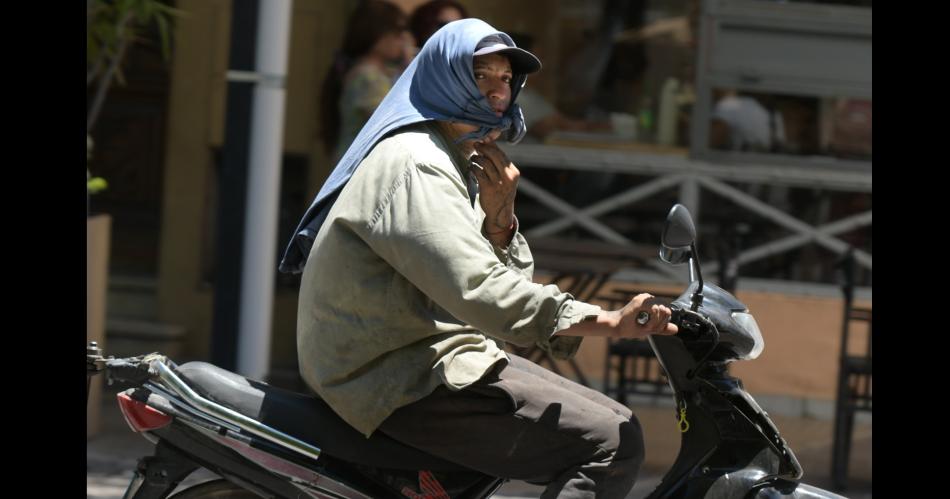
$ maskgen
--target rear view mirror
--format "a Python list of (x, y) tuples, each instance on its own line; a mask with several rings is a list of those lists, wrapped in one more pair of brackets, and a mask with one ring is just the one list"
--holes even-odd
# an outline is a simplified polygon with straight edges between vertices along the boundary
[(694, 242), (696, 237), (696, 230), (691, 216), (686, 207), (680, 204), (676, 204), (669, 213), (661, 236), (661, 242), (662, 246), (671, 249), (689, 248)]
[(663, 246), (660, 249), (660, 255), (661, 260), (669, 264), (676, 265), (687, 263), (691, 255), (691, 252), (689, 248), (679, 248), (673, 249)]
[(696, 235), (695, 226), (691, 215), (685, 206), (676, 203), (668, 214), (661, 236), (661, 243), (660, 258), (664, 261), (671, 264), (690, 263), (690, 281), (698, 280), (698, 285), (691, 299), (692, 304), (691, 309), (695, 312), (702, 303), (704, 286), (695, 243)]

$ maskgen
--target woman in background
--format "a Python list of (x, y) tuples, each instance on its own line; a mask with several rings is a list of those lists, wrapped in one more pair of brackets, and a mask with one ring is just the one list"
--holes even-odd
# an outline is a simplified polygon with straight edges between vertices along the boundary
[(334, 163), (339, 159), (390, 89), (412, 57), (411, 42), (405, 15), (399, 7), (382, 0), (368, 0), (360, 3), (349, 19), (342, 46), (324, 80), (320, 112), (323, 125), (322, 139)]
[(416, 46), (419, 50), (431, 36), (442, 27), (451, 22), (469, 17), (467, 12), (461, 4), (452, 0), (432, 0), (417, 7), (410, 16), (409, 26), (415, 41)]

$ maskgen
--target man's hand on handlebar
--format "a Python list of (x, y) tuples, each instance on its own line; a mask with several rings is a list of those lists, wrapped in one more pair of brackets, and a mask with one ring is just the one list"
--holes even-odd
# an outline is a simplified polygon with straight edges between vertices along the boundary
[(656, 298), (648, 294), (641, 294), (636, 296), (622, 309), (614, 311), (603, 311), (597, 315), (584, 320), (556, 333), (557, 335), (574, 336), (604, 336), (618, 338), (643, 338), (651, 334), (672, 335), (678, 332), (678, 327), (670, 322), (672, 312), (670, 308), (656, 303)]
[(643, 338), (651, 334), (672, 335), (678, 333), (678, 327), (670, 322), (672, 312), (669, 307), (656, 303), (656, 298), (649, 294), (643, 293), (632, 298), (630, 302), (621, 309), (612, 313), (617, 315), (617, 328), (619, 337), (628, 338)]

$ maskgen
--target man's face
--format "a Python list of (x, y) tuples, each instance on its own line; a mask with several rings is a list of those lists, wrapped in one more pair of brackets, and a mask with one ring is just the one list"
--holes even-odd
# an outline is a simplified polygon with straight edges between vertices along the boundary
[[(510, 63), (507, 57), (497, 54), (489, 54), (481, 56), (475, 56), (473, 62), (473, 71), (477, 85), (480, 91), (487, 99), (496, 116), (501, 117), (510, 105), (511, 97), (511, 83), (513, 76)], [(459, 144), (462, 151), (466, 156), (471, 155), (474, 151), (475, 142), (486, 143), (494, 142), (501, 135), (501, 131), (496, 129), (478, 141), (472, 140), (465, 141)], [(479, 130), (477, 126), (461, 123), (450, 123), (449, 126), (457, 137)]]
[(485, 95), (497, 116), (501, 117), (508, 107), (511, 100), (511, 84), (513, 76), (511, 66), (507, 57), (497, 54), (488, 54), (474, 57), (473, 64), (473, 70), (477, 86), (483, 95)]

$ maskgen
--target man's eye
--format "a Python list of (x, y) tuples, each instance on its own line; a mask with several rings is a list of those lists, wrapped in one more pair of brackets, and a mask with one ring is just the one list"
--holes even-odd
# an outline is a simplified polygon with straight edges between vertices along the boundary
[(512, 77), (508, 75), (506, 75), (501, 79), (506, 83), (511, 83), (512, 79)]

